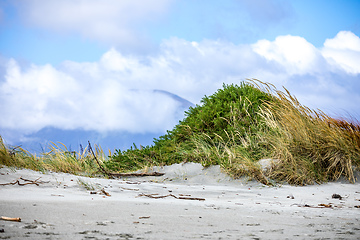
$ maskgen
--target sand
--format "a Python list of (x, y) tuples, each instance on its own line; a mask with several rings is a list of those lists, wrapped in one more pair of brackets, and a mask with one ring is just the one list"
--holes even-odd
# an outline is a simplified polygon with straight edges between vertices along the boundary
[[(0, 184), (16, 182), (25, 183), (37, 180), (37, 184), (17, 185), (0, 185), (0, 216), (21, 218), (21, 222), (0, 220), (0, 239), (360, 239), (360, 197), (360, 183), (351, 184), (341, 181), (318, 185), (299, 187), (285, 185), (273, 187), (268, 187), (256, 182), (243, 179), (233, 180), (221, 172), (219, 166), (204, 169), (200, 164), (188, 163), (153, 169), (167, 174), (160, 177), (132, 177), (117, 179), (105, 179), (81, 177), (68, 174), (49, 172), (45, 174), (29, 170), (14, 170), (7, 168), (0, 168)], [(341, 198), (333, 198), (333, 194), (339, 194)], [(84, 185), (94, 188), (88, 191)]]

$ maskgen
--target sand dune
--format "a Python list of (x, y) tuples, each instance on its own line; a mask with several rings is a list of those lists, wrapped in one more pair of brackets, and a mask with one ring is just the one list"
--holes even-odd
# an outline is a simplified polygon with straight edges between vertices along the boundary
[(115, 179), (86, 178), (62, 173), (42, 173), (29, 170), (12, 170), (8, 168), (0, 168), (0, 184), (8, 184), (0, 186), (0, 216), (21, 218), (21, 222), (0, 220), (0, 239), (180, 239), (343, 239), (360, 239), (360, 183), (352, 184), (341, 181), (319, 185), (300, 187), (285, 185), (274, 187), (268, 187), (253, 181), (248, 182), (244, 179), (233, 180), (220, 171), (218, 165), (204, 169), (200, 164), (188, 163), (152, 169), (161, 172), (166, 172), (162, 177), (134, 177)]

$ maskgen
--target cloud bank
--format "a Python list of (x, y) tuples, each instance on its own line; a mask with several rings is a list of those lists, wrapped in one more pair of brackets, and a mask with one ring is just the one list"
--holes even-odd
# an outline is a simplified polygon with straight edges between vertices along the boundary
[(350, 32), (343, 31), (338, 33), (334, 38), (326, 40), (322, 48), (316, 48), (302, 37), (289, 35), (277, 37), (274, 41), (262, 40), (250, 45), (237, 45), (227, 42), (208, 40), (192, 42), (176, 38), (166, 39), (161, 45), (158, 53), (151, 55), (125, 55), (113, 48), (108, 51), (96, 62), (77, 62), (65, 61), (60, 66), (44, 65), (23, 66), (14, 59), (0, 62), (0, 71), (5, 73), (0, 79), (0, 129), (14, 130), (32, 133), (47, 127), (54, 127), (62, 129), (82, 129), (102, 132), (117, 131), (125, 131), (133, 133), (162, 132), (173, 127), (183, 115), (179, 111), (179, 102), (158, 90), (163, 90), (177, 95), (197, 104), (203, 96), (212, 94), (225, 83), (238, 83), (247, 78), (255, 78), (275, 84), (279, 88), (284, 85), (303, 103), (313, 108), (319, 108), (331, 114), (346, 111), (354, 115), (360, 114), (360, 64), (360, 38)]

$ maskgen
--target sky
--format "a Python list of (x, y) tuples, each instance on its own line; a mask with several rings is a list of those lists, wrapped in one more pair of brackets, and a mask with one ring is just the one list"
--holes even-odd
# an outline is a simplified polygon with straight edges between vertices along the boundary
[(211, 95), (224, 84), (235, 84), (253, 78), (273, 84), (280, 90), (285, 87), (303, 104), (314, 109), (320, 109), (333, 117), (346, 116), (360, 119), (360, 0), (340, 0), (209, 0), (205, 1), (187, 0), (100, 0), (0, 0), (0, 135), (11, 144), (35, 140), (29, 136), (49, 127), (69, 131), (79, 130), (96, 132), (104, 136), (108, 133), (119, 133), (128, 138), (140, 134), (158, 137), (174, 127), (184, 116), (181, 104), (172, 94), (187, 100), (198, 105), (203, 95)]

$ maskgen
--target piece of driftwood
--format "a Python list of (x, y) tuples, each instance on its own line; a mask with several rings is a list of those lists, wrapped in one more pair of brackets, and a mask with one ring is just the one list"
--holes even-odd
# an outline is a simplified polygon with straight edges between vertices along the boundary
[(111, 195), (103, 189), (101, 189), (100, 192), (100, 194), (103, 194), (110, 197)]
[(318, 204), (319, 207), (332, 208), (332, 205), (330, 204)]
[(177, 199), (188, 200), (192, 200), (205, 201), (205, 198), (186, 197), (182, 196), (177, 196), (173, 194), (163, 195), (157, 196), (155, 196), (159, 194), (142, 194), (144, 193), (140, 194), (139, 193), (138, 197), (144, 196), (146, 197), (158, 199), (160, 198), (173, 197)]
[(8, 221), (12, 221), (21, 222), (21, 218), (15, 218), (2, 216), (1, 217), (0, 219), (3, 220)]
[(131, 182), (127, 181), (124, 183), (129, 184), (135, 184), (140, 185), (142, 183), (140, 182)]
[[(39, 184), (47, 183), (49, 182), (40, 181), (38, 180), (42, 177), (40, 177), (35, 180), (31, 180), (20, 177), (21, 178), (19, 178), (13, 182), (6, 183), (0, 184), (0, 186), (9, 185), (13, 185), (17, 184), (21, 186), (27, 185), (30, 184), (34, 184), (38, 186), (39, 186)], [(24, 183), (20, 182), (20, 180), (24, 181)]]
[(149, 173), (113, 173), (109, 172), (102, 167), (93, 150), (91, 146), (90, 141), (88, 141), (89, 147), (89, 152), (92, 153), (93, 156), (98, 165), (101, 172), (106, 175), (112, 178), (119, 177), (136, 177), (153, 176), (162, 176), (166, 173), (153, 172)]
[(292, 205), (297, 205), (299, 207), (315, 208), (342, 208), (342, 206), (340, 206), (329, 204), (318, 204), (317, 206), (305, 204), (304, 205), (300, 204), (294, 204)]
[(153, 172), (149, 172), (151, 173), (111, 173), (110, 172), (111, 176), (118, 177), (136, 177), (153, 176), (162, 176), (166, 173)]
[(139, 191), (139, 189), (134, 189), (130, 188), (120, 187), (121, 189), (135, 191)]
[(103, 189), (102, 189), (98, 191), (90, 191), (90, 194), (94, 194), (105, 195), (109, 197), (111, 196), (108, 192)]
[(340, 195), (335, 193), (335, 194), (332, 195), (333, 200), (334, 199), (337, 199), (342, 200), (343, 197)]
[(106, 171), (101, 165), (94, 152), (91, 146), (90, 141), (88, 141), (89, 150), (90, 154), (91, 152), (98, 165), (102, 173), (104, 173), (106, 175), (111, 176), (111, 174)]

